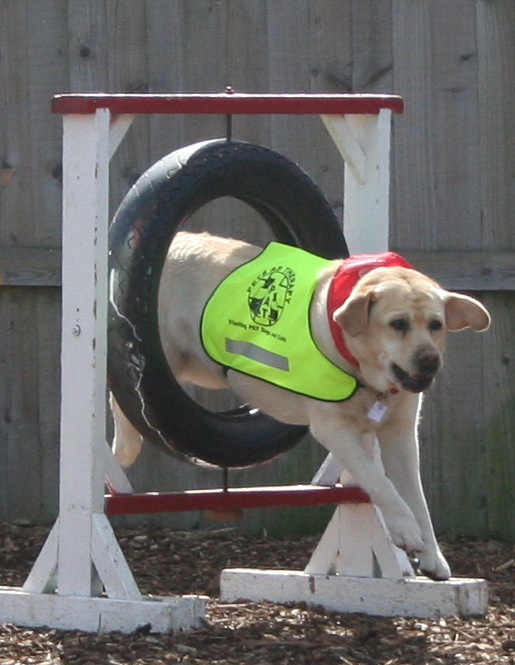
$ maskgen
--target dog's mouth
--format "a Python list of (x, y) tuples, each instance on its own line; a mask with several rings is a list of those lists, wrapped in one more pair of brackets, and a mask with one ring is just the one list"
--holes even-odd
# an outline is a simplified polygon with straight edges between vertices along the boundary
[(434, 374), (418, 374), (413, 376), (394, 363), (392, 363), (392, 371), (395, 379), (403, 389), (415, 393), (419, 393), (428, 389), (432, 384), (434, 380)]

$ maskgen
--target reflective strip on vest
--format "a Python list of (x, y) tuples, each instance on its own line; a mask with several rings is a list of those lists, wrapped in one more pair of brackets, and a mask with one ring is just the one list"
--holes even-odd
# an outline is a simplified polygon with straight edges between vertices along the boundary
[(300, 394), (326, 401), (342, 401), (352, 396), (357, 388), (357, 380), (335, 365), (318, 349), (311, 335), (309, 309), (320, 273), (333, 262), (295, 247), (272, 242), (253, 260), (237, 268), (217, 287), (205, 306), (201, 322), (201, 339), (206, 353), (219, 364)]
[(244, 342), (226, 338), (225, 343), (226, 350), (231, 353), (241, 355), (267, 366), (285, 371), (289, 371), (289, 365), (288, 358), (267, 350), (250, 342)]

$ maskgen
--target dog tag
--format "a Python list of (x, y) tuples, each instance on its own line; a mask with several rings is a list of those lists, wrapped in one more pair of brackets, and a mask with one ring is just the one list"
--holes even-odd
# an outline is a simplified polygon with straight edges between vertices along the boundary
[(376, 401), (372, 406), (368, 412), (367, 417), (371, 420), (377, 423), (381, 423), (385, 415), (388, 408), (386, 404), (382, 402)]

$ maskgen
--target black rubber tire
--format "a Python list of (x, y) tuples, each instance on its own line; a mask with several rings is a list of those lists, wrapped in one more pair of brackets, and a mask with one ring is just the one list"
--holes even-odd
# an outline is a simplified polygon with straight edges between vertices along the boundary
[(166, 156), (145, 172), (123, 200), (110, 226), (110, 304), (108, 335), (108, 374), (110, 387), (124, 413), (145, 439), (170, 453), (195, 463), (229, 467), (244, 467), (268, 461), (294, 446), (305, 433), (307, 428), (280, 423), (246, 405), (232, 412), (214, 413), (201, 407), (185, 393), (172, 374), (161, 346), (158, 329), (157, 296), (164, 261), (173, 237), (187, 219), (202, 206), (220, 197), (229, 196), (244, 201), (264, 218), (279, 241), (301, 247), (328, 258), (348, 257), (347, 246), (333, 210), (319, 189), (297, 165), (267, 147), (218, 139), (188, 146)]

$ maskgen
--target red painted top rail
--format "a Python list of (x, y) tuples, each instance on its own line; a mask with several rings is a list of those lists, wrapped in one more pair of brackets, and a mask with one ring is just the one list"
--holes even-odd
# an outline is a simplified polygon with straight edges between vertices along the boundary
[(371, 498), (360, 488), (352, 486), (347, 487), (308, 485), (293, 485), (289, 486), (273, 486), (199, 490), (190, 490), (179, 493), (164, 493), (154, 492), (142, 494), (108, 494), (105, 499), (105, 511), (107, 515), (117, 515), (204, 510), (222, 511), (236, 509), (250, 509), (264, 507), (336, 505), (342, 503), (369, 503)]
[(226, 92), (217, 94), (133, 94), (119, 93), (115, 94), (93, 93), (56, 95), (52, 100), (52, 112), (66, 114), (92, 114), (98, 109), (108, 108), (113, 114), (296, 114), (378, 114), (381, 109), (389, 109), (396, 113), (402, 113), (404, 108), (404, 99), (398, 95), (364, 94), (256, 94)]

